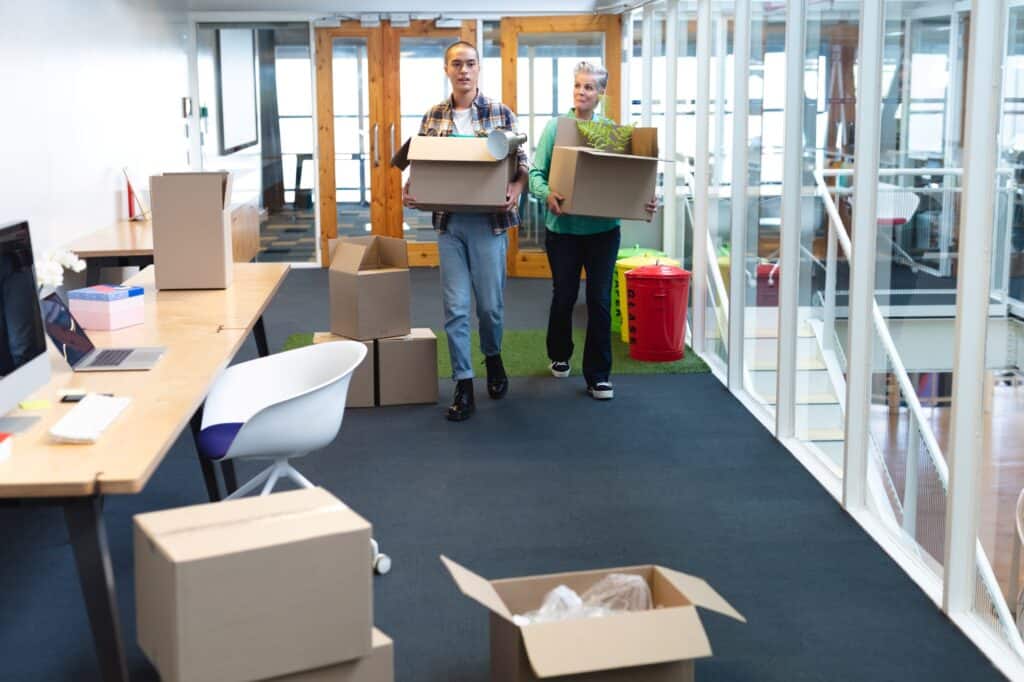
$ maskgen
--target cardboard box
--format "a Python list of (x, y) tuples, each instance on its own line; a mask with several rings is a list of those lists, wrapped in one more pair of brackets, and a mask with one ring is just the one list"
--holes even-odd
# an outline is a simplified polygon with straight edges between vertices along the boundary
[(229, 172), (191, 172), (187, 173), (167, 173), (150, 177), (155, 275), (156, 289), (225, 289), (232, 283), (233, 261), (230, 206), (231, 176)]
[(438, 382), (437, 341), (433, 331), (427, 328), (411, 329), (410, 334), (400, 337), (377, 339), (378, 365), (378, 404), (382, 406), (409, 404), (436, 404), (438, 400)]
[(410, 167), (411, 194), (416, 198), (416, 207), (420, 210), (494, 213), (504, 211), (508, 184), (515, 178), (518, 168), (517, 154), (512, 154), (500, 162), (488, 151), (486, 137), (471, 138), (427, 136), (416, 136), (408, 139), (391, 163), (403, 169), (407, 163)]
[(394, 648), (392, 640), (375, 627), (372, 634), (373, 647), (372, 652), (366, 657), (336, 665), (297, 673), (273, 679), (268, 682), (394, 682)]
[[(491, 682), (531, 682), (539, 679), (584, 682), (686, 682), (693, 680), (693, 660), (710, 656), (712, 652), (706, 633), (697, 612), (697, 607), (709, 609), (745, 623), (744, 618), (702, 579), (665, 568), (651, 565), (547, 575), (489, 581), (476, 575), (442, 555), (442, 560), (462, 593), (491, 611)], [(602, 618), (580, 619), (516, 626), (511, 616), (538, 609), (549, 590), (564, 584), (581, 594), (609, 573), (627, 573), (643, 576), (651, 588), (655, 609), (639, 612), (628, 612)]]
[(314, 488), (136, 515), (134, 519), (135, 582), (138, 642), (165, 682), (189, 681), (246, 682), (335, 664), (365, 656), (371, 652), (372, 608), (371, 525), (322, 488)]
[[(374, 340), (358, 341), (367, 347), (367, 353), (364, 359), (354, 372), (351, 379), (345, 406), (355, 408), (372, 407), (376, 406), (376, 368), (375, 345)], [(353, 340), (327, 332), (315, 332), (313, 338), (313, 344), (323, 343), (340, 340)]]
[(331, 319), (331, 333), (358, 340), (369, 340), (383, 337), (407, 335), (410, 331), (410, 284), (407, 246), (405, 240), (380, 236), (335, 239), (329, 242), (331, 261), (329, 276)]
[(589, 147), (578, 130), (575, 118), (561, 117), (558, 121), (548, 180), (550, 189), (563, 197), (562, 208), (566, 214), (623, 219), (647, 220), (649, 216), (645, 208), (648, 201), (655, 196), (658, 159), (657, 128), (637, 128), (633, 130), (631, 142), (624, 153), (603, 152)]

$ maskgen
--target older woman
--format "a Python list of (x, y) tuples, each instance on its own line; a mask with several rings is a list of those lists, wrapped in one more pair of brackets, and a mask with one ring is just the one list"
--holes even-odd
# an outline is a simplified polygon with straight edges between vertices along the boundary
[[(577, 298), (582, 268), (587, 272), (586, 297), (588, 318), (582, 368), (588, 394), (595, 399), (608, 400), (614, 396), (610, 375), (612, 365), (610, 300), (615, 263), (620, 241), (620, 220), (563, 214), (561, 207), (563, 197), (549, 189), (548, 178), (557, 124), (554, 118), (545, 128), (538, 142), (530, 177), (530, 193), (547, 204), (546, 249), (552, 273), (553, 291), (547, 334), (547, 348), (552, 375), (560, 378), (569, 377), (574, 347), (572, 337), (572, 314)], [(576, 65), (574, 72), (574, 106), (566, 115), (581, 120), (609, 120), (594, 112), (607, 86), (608, 73), (605, 69), (584, 61)], [(653, 197), (646, 207), (651, 217), (658, 206)]]

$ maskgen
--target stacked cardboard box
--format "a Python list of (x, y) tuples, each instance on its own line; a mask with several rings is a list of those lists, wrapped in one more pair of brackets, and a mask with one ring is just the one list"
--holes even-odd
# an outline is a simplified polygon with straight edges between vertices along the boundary
[(137, 515), (134, 520), (137, 626), (139, 643), (165, 682), (209, 680), (243, 682), (270, 679), (296, 681), (393, 682), (393, 643), (373, 627), (371, 525), (324, 489), (314, 488)]
[(336, 239), (329, 242), (331, 263), (329, 275), (331, 333), (315, 333), (313, 342), (318, 343), (344, 338), (363, 342), (368, 348), (366, 359), (353, 376), (346, 405), (352, 407), (365, 407), (438, 402), (438, 388), (436, 339), (431, 329), (410, 328), (410, 287), (407, 248), (404, 240), (379, 236)]

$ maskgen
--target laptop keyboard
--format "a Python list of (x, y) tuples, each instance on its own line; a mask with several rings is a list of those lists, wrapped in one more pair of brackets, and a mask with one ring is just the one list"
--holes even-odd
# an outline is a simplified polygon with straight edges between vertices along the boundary
[(97, 354), (93, 361), (88, 364), (91, 366), (119, 366), (132, 352), (132, 350), (112, 349), (104, 350)]

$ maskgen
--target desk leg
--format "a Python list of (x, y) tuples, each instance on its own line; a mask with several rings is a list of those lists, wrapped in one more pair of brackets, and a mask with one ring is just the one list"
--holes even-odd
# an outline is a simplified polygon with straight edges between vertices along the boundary
[(125, 682), (129, 679), (121, 636), (114, 580), (106, 532), (102, 516), (102, 496), (66, 499), (63, 504), (65, 519), (78, 570), (80, 583), (87, 609), (103, 681), (108, 682), (121, 681)]
[(259, 357), (265, 357), (269, 355), (268, 345), (267, 340), (263, 317), (261, 315), (256, 322), (254, 328), (253, 333), (257, 346)]
[(190, 425), (199, 462), (210, 502), (215, 502), (220, 501), (221, 497), (213, 464), (209, 459), (205, 457), (199, 452), (198, 436), (201, 429), (203, 410), (201, 405), (190, 421)]

